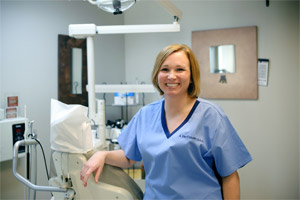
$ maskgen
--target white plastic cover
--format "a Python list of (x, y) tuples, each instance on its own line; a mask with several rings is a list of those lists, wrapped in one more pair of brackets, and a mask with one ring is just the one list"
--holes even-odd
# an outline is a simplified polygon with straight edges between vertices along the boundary
[(86, 153), (93, 149), (91, 126), (90, 122), (87, 116), (88, 108), (84, 106), (80, 105), (68, 105), (54, 99), (51, 99), (51, 126), (50, 135), (51, 149), (62, 152), (75, 153)]

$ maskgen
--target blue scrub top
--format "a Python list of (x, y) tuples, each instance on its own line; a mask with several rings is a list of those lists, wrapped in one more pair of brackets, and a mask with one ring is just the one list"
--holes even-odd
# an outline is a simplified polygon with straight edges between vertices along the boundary
[(137, 161), (143, 160), (146, 176), (145, 180), (146, 184), (144, 199), (222, 199), (221, 187), (218, 180), (217, 176), (225, 177), (231, 174), (252, 160), (251, 156), (243, 143), (234, 129), (228, 118), (220, 107), (206, 100), (198, 98), (189, 114), (183, 123), (173, 132), (169, 133), (165, 120), (164, 109), (164, 99), (152, 103), (142, 108), (132, 119), (128, 125), (118, 138), (118, 142), (129, 159)]

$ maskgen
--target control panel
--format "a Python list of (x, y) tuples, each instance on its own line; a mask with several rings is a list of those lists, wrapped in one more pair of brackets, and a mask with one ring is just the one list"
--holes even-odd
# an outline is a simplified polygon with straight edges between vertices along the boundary
[[(25, 118), (15, 118), (13, 119), (9, 119), (1, 120), (0, 123), (0, 162), (4, 161), (11, 160), (13, 156), (13, 147), (16, 142), (24, 139), (24, 135), (26, 127), (27, 119)], [(19, 156), (23, 156), (25, 153), (25, 148), (24, 146), (20, 146), (19, 151)]]
[[(22, 123), (18, 124), (13, 124), (12, 127), (13, 140), (13, 144), (11, 145), (15, 146), (13, 145), (18, 141), (24, 140), (25, 124), (26, 123)], [(24, 153), (25, 151), (25, 146), (20, 146), (19, 149), (18, 153), (21, 154), (19, 153)]]

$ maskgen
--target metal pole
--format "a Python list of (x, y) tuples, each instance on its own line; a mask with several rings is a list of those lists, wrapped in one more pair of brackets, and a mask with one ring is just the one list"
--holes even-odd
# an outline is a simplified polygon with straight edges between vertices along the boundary
[(94, 45), (93, 36), (88, 36), (87, 39), (87, 58), (88, 76), (88, 90), (89, 116), (90, 119), (95, 120), (96, 108), (95, 86), (95, 73), (94, 54)]
[[(36, 185), (37, 181), (37, 149), (36, 144), (34, 145), (32, 145), (32, 149), (34, 156), (32, 157), (33, 161), (32, 165), (33, 167), (33, 174), (32, 172), (33, 177), (32, 175), (33, 184)], [(33, 199), (35, 200), (36, 198), (36, 192), (34, 189), (33, 194)]]

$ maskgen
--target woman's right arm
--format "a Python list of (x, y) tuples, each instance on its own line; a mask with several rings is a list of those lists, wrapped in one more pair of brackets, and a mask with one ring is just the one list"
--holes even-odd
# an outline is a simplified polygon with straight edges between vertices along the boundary
[(100, 175), (102, 171), (104, 164), (107, 164), (123, 168), (129, 168), (136, 162), (129, 159), (125, 156), (125, 152), (122, 150), (116, 150), (114, 151), (99, 151), (94, 154), (85, 164), (82, 169), (80, 174), (80, 178), (83, 183), (84, 186), (87, 186), (87, 181), (90, 175), (95, 171), (96, 171), (95, 177), (94, 179), (97, 184)]

